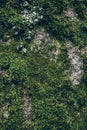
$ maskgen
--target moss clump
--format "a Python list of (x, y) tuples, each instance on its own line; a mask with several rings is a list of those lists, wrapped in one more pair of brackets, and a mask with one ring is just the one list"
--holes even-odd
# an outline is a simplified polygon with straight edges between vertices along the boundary
[[(87, 19), (85, 12), (86, 6), (86, 2), (83, 0), (74, 0), (70, 1), (66, 0), (53, 0), (55, 1), (49, 0), (42, 0), (35, 1), (37, 0), (30, 1), (26, 0), (26, 5), (24, 0), (20, 1), (14, 0), (8, 1), (0, 1), (0, 25), (1, 23), (0, 30), (0, 90), (0, 122), (1, 130), (25, 130), (29, 127), (30, 130), (86, 130), (87, 126), (86, 122), (87, 118), (87, 113), (86, 115), (87, 107), (87, 93), (86, 95), (87, 87), (87, 70), (86, 63), (87, 59), (86, 56), (83, 56), (84, 68), (84, 74), (79, 85), (73, 86), (70, 80), (68, 70), (70, 66), (70, 62), (68, 58), (67, 51), (67, 46), (65, 43), (67, 39), (72, 41), (73, 45), (80, 49), (82, 49), (86, 44), (87, 39), (86, 35), (87, 27), (86, 23)], [(30, 45), (33, 44), (33, 35), (35, 35), (35, 29), (40, 28), (40, 27), (45, 29), (46, 32), (55, 39), (59, 41), (60, 45), (60, 52), (57, 58), (56, 57), (56, 62), (50, 60), (48, 53), (49, 50), (54, 49), (49, 46), (45, 51), (40, 50), (36, 52), (30, 48)], [(28, 123), (27, 121), (28, 126), (26, 127), (26, 122), (24, 108), (24, 92), (25, 88), (27, 90), (27, 94), (31, 99), (31, 116)], [(69, 8), (67, 7), (72, 7), (77, 14), (78, 20), (79, 23), (77, 25), (77, 21), (73, 20), (63, 14)], [(30, 17), (28, 22), (24, 21), (22, 12), (25, 12), (29, 12), (28, 15)], [(8, 117), (6, 119), (4, 115), (6, 111), (8, 113)], [(5, 44), (5, 40), (9, 41), (9, 39), (11, 40), (9, 44)], [(35, 22), (36, 18), (38, 18), (38, 22)], [(26, 39), (27, 36), (30, 39)]]

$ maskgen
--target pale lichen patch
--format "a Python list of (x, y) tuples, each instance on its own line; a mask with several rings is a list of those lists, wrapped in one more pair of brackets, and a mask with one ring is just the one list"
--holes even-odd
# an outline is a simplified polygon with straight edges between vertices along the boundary
[(69, 72), (70, 74), (70, 78), (72, 82), (73, 86), (76, 85), (78, 85), (82, 77), (83, 73), (83, 62), (79, 55), (78, 49), (72, 45), (73, 44), (69, 41), (65, 44), (67, 44), (67, 51), (68, 57), (70, 60), (71, 65), (70, 68)]
[(86, 55), (87, 57), (87, 46), (85, 46), (81, 51), (82, 55)]
[(27, 89), (25, 89), (24, 92), (24, 110), (25, 118), (25, 122), (27, 129), (29, 126), (29, 124), (31, 112), (31, 100), (27, 92)]
[[(39, 28), (41, 29), (37, 29), (35, 33), (35, 37), (34, 38), (33, 43), (34, 44), (30, 45), (31, 51), (35, 51), (36, 52), (41, 51), (46, 53), (43, 54), (47, 54), (49, 57), (51, 61), (56, 61), (57, 59), (58, 54), (59, 56), (60, 50), (60, 43), (55, 39), (51, 37), (50, 36), (48, 33), (47, 34), (43, 28)], [(45, 56), (46, 58), (46, 55)]]
[(68, 7), (66, 11), (64, 11), (64, 15), (70, 18), (70, 20), (75, 21), (79, 21), (79, 18), (78, 20), (77, 15), (72, 7)]
[(8, 110), (8, 104), (6, 103), (5, 102), (2, 108), (2, 114), (4, 119), (8, 119), (9, 115), (7, 108)]

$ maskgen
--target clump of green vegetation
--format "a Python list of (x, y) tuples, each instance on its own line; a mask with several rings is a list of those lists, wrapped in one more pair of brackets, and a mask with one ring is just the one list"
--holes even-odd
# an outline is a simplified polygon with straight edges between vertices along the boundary
[[(68, 70), (70, 66), (70, 62), (68, 58), (67, 52), (67, 48), (65, 43), (66, 39), (71, 40), (73, 44), (79, 49), (83, 48), (86, 44), (87, 39), (86, 35), (87, 29), (87, 23), (86, 25), (87, 18), (85, 12), (86, 6), (86, 2), (83, 0), (53, 0), (55, 1), (50, 0), (46, 1), (47, 0), (40, 0), (36, 1), (36, 0), (31, 1), (27, 0), (25, 1), (15, 0), (3, 1), (1, 0), (0, 3), (0, 122), (1, 130), (24, 130), (28, 129), (27, 127), (31, 130), (86, 130), (87, 126), (86, 122), (87, 118), (87, 113), (86, 115), (87, 107), (87, 57), (82, 55), (82, 57), (84, 64), (84, 74), (81, 81), (79, 85), (73, 86), (70, 80)], [(30, 49), (30, 44), (33, 44), (33, 38), (35, 34), (35, 29), (42, 27), (53, 37), (61, 43), (60, 52), (55, 62), (50, 60), (50, 58), (44, 56), (43, 51), (40, 50), (36, 52)], [(27, 91), (28, 96), (31, 98), (31, 103), (32, 107), (29, 122), (30, 125), (26, 127), (24, 111), (24, 101), (23, 97), (25, 88)], [(64, 11), (70, 6), (73, 7), (78, 16), (79, 22), (77, 25), (77, 21), (70, 20), (69, 18), (64, 15)], [(11, 40), (9, 44), (4, 44), (7, 42), (4, 42), (6, 37)], [(4, 117), (5, 111), (9, 112), (7, 118)], [(28, 15), (28, 19), (24, 19), (25, 13), (27, 17)], [(44, 55), (48, 55), (47, 50), (46, 50)], [(7, 110), (3, 110), (4, 107)]]

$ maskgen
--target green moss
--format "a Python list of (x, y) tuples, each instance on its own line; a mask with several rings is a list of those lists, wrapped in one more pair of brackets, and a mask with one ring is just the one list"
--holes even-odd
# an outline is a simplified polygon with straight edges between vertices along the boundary
[[(23, 97), (24, 93), (24, 89), (27, 89), (27, 92), (31, 100), (32, 107), (30, 120), (29, 125), (30, 130), (86, 130), (87, 126), (86, 122), (87, 118), (87, 92), (86, 94), (87, 88), (87, 60), (86, 56), (83, 56), (84, 68), (84, 74), (81, 81), (79, 85), (73, 87), (69, 77), (68, 70), (70, 66), (70, 62), (67, 55), (67, 49), (65, 44), (65, 40), (68, 39), (72, 41), (72, 43), (80, 49), (86, 45), (87, 38), (86, 35), (86, 28), (87, 30), (85, 10), (86, 4), (84, 0), (71, 0), (73, 1), (63, 0), (64, 1), (58, 0), (53, 1), (51, 0), (37, 0), (39, 1), (34, 0), (29, 3), (29, 11), (35, 6), (42, 9), (41, 15), (43, 15), (43, 19), (37, 24), (32, 28), (44, 27), (46, 31), (50, 34), (50, 36), (54, 37), (59, 40), (61, 45), (60, 48), (60, 52), (57, 58), (56, 62), (50, 60), (48, 55), (47, 50), (45, 52), (41, 51), (37, 52), (31, 51), (29, 44), (32, 44), (32, 41), (26, 41), (24, 37), (29, 28), (24, 22), (23, 24), (20, 16), (20, 12), (25, 8), (17, 1), (13, 0), (9, 2), (9, 1), (2, 3), (1, 1), (0, 10), (0, 24), (1, 22), (0, 31), (0, 36), (2, 41), (4, 36), (9, 34), (11, 38), (11, 41), (9, 45), (7, 45), (0, 41), (0, 122), (1, 130), (26, 130), (26, 127), (24, 111), (24, 101)], [(64, 15), (64, 11), (70, 4), (74, 9), (78, 15), (80, 19), (78, 25), (76, 21), (72, 21)], [(9, 114), (8, 119), (3, 118), (3, 112), (2, 108), (5, 103), (7, 103), (7, 110)], [(14, 32), (12, 30), (13, 22), (15, 25), (17, 30), (20, 32), (18, 37), (13, 36)], [(18, 50), (17, 48), (21, 45), (22, 41), (22, 47), (27, 48), (26, 54), (22, 52), (22, 48)], [(44, 52), (47, 57), (44, 57)], [(9, 19), (11, 20), (9, 23)], [(47, 48), (50, 49), (52, 48)]]

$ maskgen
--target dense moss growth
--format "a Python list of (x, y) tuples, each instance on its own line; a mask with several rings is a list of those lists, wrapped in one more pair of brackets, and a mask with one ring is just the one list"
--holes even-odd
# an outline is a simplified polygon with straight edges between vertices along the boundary
[[(0, 3), (0, 130), (29, 130), (27, 129), (34, 130), (87, 130), (87, 125), (86, 120), (87, 122), (87, 56), (80, 54), (83, 61), (84, 71), (83, 77), (78, 85), (73, 86), (69, 76), (69, 72), (70, 62), (68, 58), (66, 40), (70, 40), (73, 44), (75, 46), (80, 50), (87, 44), (87, 15), (86, 17), (87, 12), (86, 8), (87, 4), (86, 0), (54, 0), (32, 0), (34, 1), (26, 0), (27, 1), (21, 0), (1, 0)], [(35, 30), (40, 27), (44, 28), (47, 33), (49, 33), (50, 37), (54, 38), (59, 41), (60, 45), (60, 52), (55, 62), (49, 58), (47, 51), (40, 50), (36, 52), (30, 48), (30, 45), (33, 45), (33, 39), (35, 35), (36, 31)], [(31, 100), (31, 105), (32, 107), (31, 112), (31, 116), (27, 125), (26, 125), (24, 109), (24, 91), (26, 88), (28, 95)], [(73, 8), (73, 11), (77, 14), (75, 19), (65, 15), (65, 10), (67, 13), (68, 7)]]

